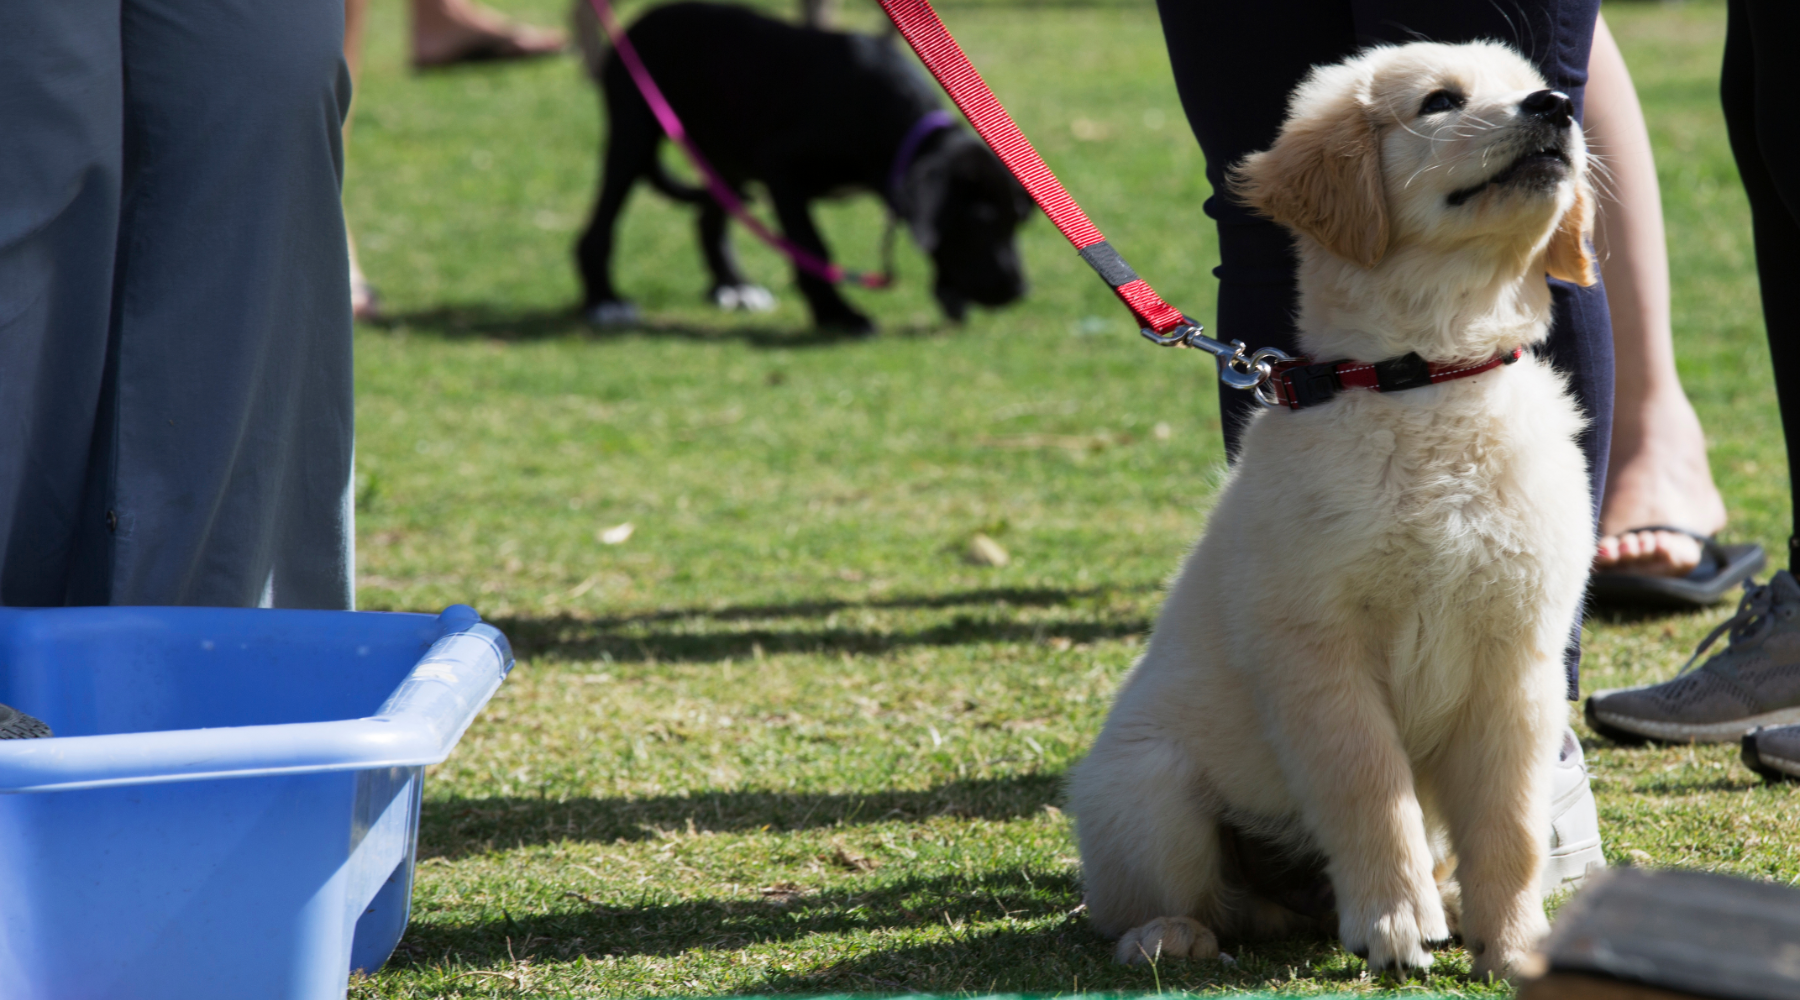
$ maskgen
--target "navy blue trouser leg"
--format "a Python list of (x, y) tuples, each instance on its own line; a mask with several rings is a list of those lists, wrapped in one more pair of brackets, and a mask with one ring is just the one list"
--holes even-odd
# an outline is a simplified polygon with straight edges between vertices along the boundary
[[(1721, 93), (1730, 142), (1750, 204), (1763, 309), (1785, 439), (1791, 453), (1800, 436), (1800, 289), (1794, 282), (1800, 271), (1800, 114), (1800, 81), (1789, 64), (1795, 43), (1800, 40), (1800, 7), (1787, 0), (1730, 0)], [(1788, 568), (1799, 570), (1800, 506), (1795, 507)], [(1790, 498), (1800, 495), (1800, 460), (1789, 454)]]
[[(1551, 86), (1569, 94), (1581, 112), (1599, 0), (1510, 0), (1504, 3), (1440, 0), (1258, 0), (1254, 3), (1221, 3), (1208, 0), (1157, 0), (1180, 98), (1207, 161), (1207, 176), (1215, 193), (1204, 206), (1218, 226), (1221, 259), (1215, 336), (1298, 353), (1294, 327), (1296, 264), (1289, 235), (1280, 227), (1223, 194), (1225, 170), (1250, 153), (1269, 147), (1278, 133), (1290, 92), (1312, 66), (1342, 60), (1368, 45), (1425, 40), (1448, 42), (1496, 39), (1512, 44), (1533, 60)], [(1583, 288), (1552, 280), (1553, 318), (1546, 350), (1551, 363), (1566, 374), (1590, 422), (1580, 442), (1588, 459), (1595, 526), (1606, 473), (1612, 417), (1613, 359), (1610, 321), (1603, 286)], [(1221, 412), (1228, 455), (1235, 459), (1242, 429), (1256, 405), (1249, 394), (1221, 389)], [(1567, 656), (1570, 698), (1577, 696), (1579, 622)]]

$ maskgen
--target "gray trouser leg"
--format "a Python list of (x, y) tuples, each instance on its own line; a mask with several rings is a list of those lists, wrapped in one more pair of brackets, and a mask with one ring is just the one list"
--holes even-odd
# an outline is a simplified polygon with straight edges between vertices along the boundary
[(60, 0), (54, 3), (0, 3), (0, 169), (0, 532), (0, 605), (61, 605), (67, 590), (105, 363), (119, 204), (123, 88), (118, 0)]
[[(0, 510), (9, 520), (0, 559), (0, 600), (11, 603), (272, 605), (341, 608), (352, 604), (350, 483), (352, 420), (348, 279), (339, 196), (342, 115), (350, 93), (341, 65), (341, 0), (137, 0), (59, 3), (9, 5), (4, 18), (34, 18), (30, 31), (0, 30), (0, 67), (47, 38), (84, 52), (110, 37), (115, 59), (105, 86), (84, 86), (63, 113), (82, 123), (111, 114), (111, 149), (41, 143), (42, 126), (14, 132), (10, 146), (59, 191), (113, 168), (115, 180), (95, 179), (116, 204), (112, 241), (106, 242), (104, 211), (78, 221), (37, 193), (23, 206), (55, 221), (23, 236), (21, 260), (43, 263), (41, 275), (16, 267), (0, 243), (0, 299), (44, 297), (32, 284), (77, 286), (110, 306), (110, 317), (46, 308), (23, 315), (16, 334), (42, 358), (35, 373), (0, 371), (0, 407), (32, 405), (42, 427), (21, 455), (0, 457), (0, 497), (29, 497)], [(1, 69), (59, 86), (71, 63), (46, 59), (38, 67)], [(63, 525), (61, 547), (17, 542), (44, 524)], [(84, 467), (71, 494), (65, 456), (78, 437)], [(58, 468), (54, 495), (32, 482), (46, 464)], [(45, 240), (59, 226), (82, 231), (74, 241)], [(94, 9), (54, 17), (64, 6)], [(94, 80), (108, 68), (95, 56)]]

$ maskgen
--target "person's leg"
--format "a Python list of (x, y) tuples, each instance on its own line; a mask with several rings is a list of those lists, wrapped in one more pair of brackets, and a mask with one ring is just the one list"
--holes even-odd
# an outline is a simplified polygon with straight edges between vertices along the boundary
[[(1227, 341), (1240, 339), (1252, 348), (1273, 347), (1298, 355), (1294, 324), (1297, 265), (1288, 231), (1229, 196), (1225, 182), (1226, 171), (1245, 156), (1272, 145), (1284, 117), (1289, 94), (1312, 66), (1342, 60), (1359, 48), (1347, 0), (1275, 0), (1254, 4), (1195, 3), (1190, 0), (1159, 0), (1158, 6), (1179, 96), (1206, 159), (1206, 174), (1213, 191), (1204, 208), (1217, 225), (1221, 257), (1216, 322), (1209, 335)], [(1250, 393), (1219, 387), (1219, 402), (1227, 454), (1235, 461), (1242, 429), (1258, 405)]]
[(89, 500), (103, 510), (111, 531), (83, 553), (68, 595), (69, 603), (254, 605), (344, 608), (352, 605), (350, 484), (352, 423), (348, 271), (339, 189), (342, 165), (341, 129), (349, 95), (342, 57), (343, 0), (307, 0), (271, 5), (249, 0), (127, 0), (121, 32), (125, 72), (124, 175), (110, 348), (111, 410), (100, 422)]
[[(1787, 69), (1793, 46), (1800, 38), (1800, 10), (1786, 0), (1730, 0), (1721, 92), (1728, 134), (1751, 209), (1762, 301), (1786, 441), (1800, 440), (1800, 294), (1793, 277), (1800, 272), (1800, 140), (1795, 134), (1800, 122), (1800, 84)], [(1776, 572), (1768, 584), (1748, 590), (1729, 626), (1726, 647), (1697, 668), (1658, 685), (1596, 693), (1585, 706), (1589, 723), (1599, 732), (1622, 741), (1744, 742), (1746, 758), (1757, 768), (1758, 734), (1745, 731), (1800, 722), (1800, 609), (1800, 585), (1793, 575), (1795, 538), (1790, 538), (1789, 568)], [(1790, 462), (1790, 493), (1800, 489), (1800, 463)], [(1786, 741), (1772, 736), (1770, 753), (1786, 753)]]
[(0, 605), (57, 605), (63, 603), (72, 549), (80, 532), (103, 531), (103, 510), (82, 510), (81, 501), (103, 378), (120, 189), (123, 80), (120, 59), (119, 0), (73, 0), (55, 3), (0, 4), (0, 119), (8, 123), (0, 146), (0, 286)]
[[(382, 308), (380, 294), (361, 270), (353, 235), (346, 226), (347, 251), (349, 261), (352, 316), (358, 320), (368, 321), (381, 318)], [(352, 91), (356, 90), (359, 80), (368, 0), (345, 0), (343, 58), (349, 74)], [(343, 123), (344, 141), (347, 153), (355, 105), (353, 101)]]
[[(1800, 105), (1800, 81), (1787, 65), (1800, 38), (1800, 5), (1764, 0), (1732, 0), (1721, 90), (1732, 147), (1751, 208), (1761, 296), (1784, 433), (1791, 454), (1800, 436), (1800, 287), (1794, 278), (1800, 274), (1800, 158)], [(1800, 462), (1789, 458), (1790, 496), (1800, 496)], [(1800, 505), (1795, 506), (1795, 536), (1790, 538), (1790, 569), (1800, 562), (1794, 556), (1800, 535)]]
[(1598, 25), (1590, 67), (1586, 124), (1591, 148), (1606, 168), (1607, 182), (1597, 186), (1599, 197), (1597, 244), (1611, 308), (1616, 365), (1615, 414), (1595, 569), (1684, 577), (1703, 558), (1699, 541), (1680, 532), (1635, 530), (1646, 526), (1672, 525), (1711, 536), (1725, 525), (1726, 511), (1709, 469), (1704, 431), (1681, 386), (1676, 368), (1670, 317), (1670, 280), (1659, 189), (1648, 131), (1626, 63), (1602, 18)]

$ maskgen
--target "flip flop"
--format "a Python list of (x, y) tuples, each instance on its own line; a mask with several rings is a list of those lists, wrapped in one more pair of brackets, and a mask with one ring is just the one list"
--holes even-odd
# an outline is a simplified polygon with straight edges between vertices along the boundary
[(1687, 535), (1701, 544), (1702, 552), (1700, 563), (1685, 577), (1660, 577), (1615, 570), (1599, 571), (1590, 576), (1588, 595), (1592, 605), (1617, 609), (1692, 610), (1718, 604), (1732, 589), (1764, 568), (1767, 560), (1762, 548), (1755, 544), (1720, 545), (1716, 538), (1678, 527), (1656, 525), (1634, 528), (1625, 533), (1641, 531), (1666, 531)]

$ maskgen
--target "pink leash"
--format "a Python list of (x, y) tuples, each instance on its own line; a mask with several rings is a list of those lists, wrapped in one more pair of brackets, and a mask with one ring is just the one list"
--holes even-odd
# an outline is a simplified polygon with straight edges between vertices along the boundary
[(760, 239), (788, 257), (804, 272), (831, 283), (850, 281), (867, 288), (884, 288), (892, 282), (889, 275), (850, 271), (820, 257), (771, 230), (752, 214), (690, 140), (679, 118), (658, 87), (615, 17), (608, 0), (588, 0), (613, 45), (615, 51), (670, 140), (680, 147), (702, 175), (711, 196), (736, 219)]

